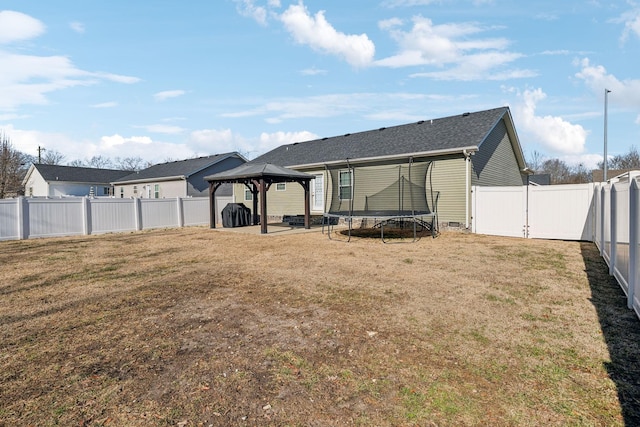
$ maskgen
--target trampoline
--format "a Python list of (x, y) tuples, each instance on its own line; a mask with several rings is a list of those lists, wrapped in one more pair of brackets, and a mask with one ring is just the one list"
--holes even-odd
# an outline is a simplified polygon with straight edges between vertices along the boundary
[(415, 162), (410, 158), (401, 163), (382, 165), (354, 166), (347, 159), (342, 167), (325, 167), (328, 176), (325, 194), (330, 194), (331, 204), (325, 211), (323, 221), (323, 233), (327, 227), (328, 238), (332, 240), (333, 228), (341, 222), (347, 225), (347, 242), (351, 240), (354, 229), (354, 223), (359, 222), (359, 228), (369, 227), (380, 230), (380, 238), (385, 243), (390, 242), (385, 237), (385, 227), (392, 226), (412, 230), (412, 242), (418, 241), (418, 231), (429, 230), (433, 238), (437, 236), (437, 203), (440, 193), (433, 191), (430, 182), (434, 162), (428, 161)]

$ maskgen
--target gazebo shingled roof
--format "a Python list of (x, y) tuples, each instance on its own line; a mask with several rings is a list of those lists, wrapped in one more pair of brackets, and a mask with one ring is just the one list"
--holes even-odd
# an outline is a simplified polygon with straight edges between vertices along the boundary
[(257, 225), (258, 194), (260, 198), (260, 214), (261, 234), (267, 234), (267, 192), (273, 183), (292, 182), (297, 182), (304, 188), (305, 217), (304, 222), (305, 228), (310, 229), (310, 201), (309, 184), (313, 176), (305, 173), (268, 163), (245, 163), (233, 169), (204, 177), (209, 183), (210, 205), (210, 227), (215, 229), (215, 215), (216, 209), (215, 192), (219, 186), (225, 183), (242, 183), (253, 193), (253, 225)]

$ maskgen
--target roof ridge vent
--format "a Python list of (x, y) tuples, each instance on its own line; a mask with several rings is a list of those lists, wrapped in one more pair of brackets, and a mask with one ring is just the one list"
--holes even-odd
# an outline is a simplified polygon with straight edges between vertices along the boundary
[(328, 139), (328, 137), (324, 137), (320, 140), (324, 140), (323, 141)]
[(416, 123), (418, 124), (422, 124), (426, 121), (423, 120), (421, 120)]
[(470, 115), (470, 112), (466, 112), (461, 115), (464, 117), (466, 117)]
[(351, 134), (352, 133), (348, 133), (344, 134), (344, 137), (350, 136)]
[(379, 131), (382, 131), (386, 129), (386, 127), (383, 127), (379, 128)]

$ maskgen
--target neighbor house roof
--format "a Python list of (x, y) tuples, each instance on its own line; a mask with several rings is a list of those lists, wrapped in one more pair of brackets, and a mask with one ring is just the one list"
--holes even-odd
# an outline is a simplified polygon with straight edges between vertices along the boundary
[(344, 162), (347, 158), (351, 161), (361, 161), (418, 155), (423, 156), (476, 151), (500, 120), (504, 118), (520, 164), (524, 168), (524, 160), (508, 107), (501, 107), (493, 109), (428, 120), (422, 120), (414, 123), (343, 135), (284, 145), (277, 148), (251, 161), (250, 163), (270, 163), (290, 167), (310, 166)]
[(225, 153), (183, 160), (157, 164), (138, 172), (131, 173), (121, 178), (113, 181), (115, 183), (122, 184), (126, 183), (165, 180), (186, 179), (195, 174), (213, 165), (231, 157), (238, 157), (246, 160), (243, 156), (236, 152)]
[(131, 171), (82, 167), (67, 166), (43, 164), (33, 164), (25, 177), (25, 181), (30, 176), (34, 169), (38, 171), (44, 180), (48, 182), (58, 181), (82, 183), (109, 183), (131, 173)]

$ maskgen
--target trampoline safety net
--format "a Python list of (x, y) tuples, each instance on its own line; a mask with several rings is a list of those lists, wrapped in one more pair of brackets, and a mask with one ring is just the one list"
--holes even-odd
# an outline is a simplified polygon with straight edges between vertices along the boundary
[(349, 165), (338, 168), (327, 168), (329, 179), (327, 185), (331, 193), (329, 209), (324, 210), (330, 214), (349, 216), (381, 216), (414, 215), (422, 213), (432, 213), (435, 209), (435, 201), (432, 192), (427, 190), (427, 175), (433, 162), (427, 161), (417, 162), (409, 161), (408, 163), (392, 165), (354, 167)]

